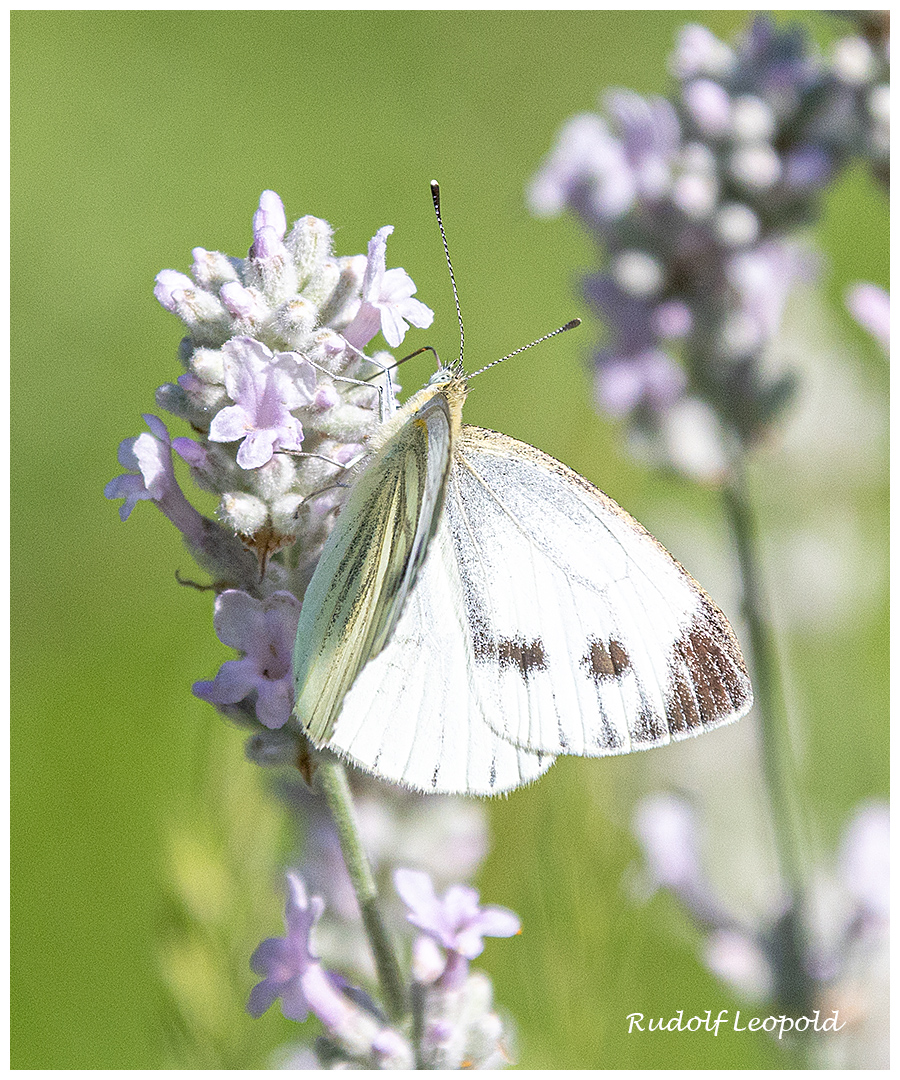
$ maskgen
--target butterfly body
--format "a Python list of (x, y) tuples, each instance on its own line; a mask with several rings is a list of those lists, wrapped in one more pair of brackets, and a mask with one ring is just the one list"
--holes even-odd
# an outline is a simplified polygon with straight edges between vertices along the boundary
[(378, 776), (424, 791), (490, 794), (513, 789), (543, 773), (560, 753), (600, 756), (665, 744), (733, 720), (748, 710), (753, 699), (740, 651), (727, 620), (700, 587), (654, 538), (612, 500), (565, 466), (525, 443), (460, 422), (467, 378), (452, 368), (439, 373), (382, 426), (319, 561), (303, 603), (294, 656), (296, 691), (295, 718), (316, 745), (326, 746)]

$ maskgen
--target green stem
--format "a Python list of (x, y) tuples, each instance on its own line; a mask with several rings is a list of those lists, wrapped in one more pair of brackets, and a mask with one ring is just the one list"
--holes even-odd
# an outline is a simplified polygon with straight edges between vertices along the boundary
[(783, 687), (775, 642), (762, 582), (756, 521), (751, 505), (743, 460), (737, 460), (723, 491), (724, 503), (736, 546), (743, 593), (743, 612), (748, 628), (749, 659), (753, 676), (756, 711), (761, 723), (764, 778), (770, 801), (776, 840), (779, 869), (792, 897), (799, 898), (802, 893), (803, 875), (797, 829), (798, 816), (795, 799), (796, 788)]
[(373, 874), (361, 838), (345, 769), (338, 761), (323, 756), (318, 759), (316, 773), (326, 797), (340, 840), (343, 855), (361, 911), (364, 925), (372, 949), (386, 1009), (392, 1020), (400, 1020), (408, 1013), (408, 1005), (398, 962), (377, 906), (377, 891)]
[[(775, 639), (763, 588), (756, 521), (751, 504), (743, 459), (736, 462), (723, 492), (724, 503), (735, 541), (743, 592), (743, 612), (748, 626), (749, 662), (753, 674), (756, 711), (761, 723), (763, 772), (772, 817), (779, 870), (788, 892), (789, 908), (773, 929), (772, 946), (776, 959), (775, 999), (789, 1015), (807, 1015), (814, 1003), (815, 989), (806, 970), (805, 959), (808, 953), (803, 911), (805, 877), (799, 831), (801, 822), (786, 705)], [(797, 1043), (800, 1059), (810, 1060), (813, 1046), (805, 1035)]]

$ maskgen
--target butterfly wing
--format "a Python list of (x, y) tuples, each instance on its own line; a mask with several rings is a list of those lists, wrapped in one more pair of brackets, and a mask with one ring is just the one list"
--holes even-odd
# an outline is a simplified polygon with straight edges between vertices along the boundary
[(413, 412), (400, 418), (401, 422), (357, 478), (325, 546), (303, 600), (292, 662), (296, 687), (295, 716), (314, 742), (321, 744), (329, 739), (344, 697), (366, 662), (380, 653), (396, 625), (441, 517), (452, 454), (452, 419), (446, 396), (437, 389), (424, 393)]
[(552, 755), (530, 752), (504, 739), (489, 725), (475, 675), (475, 665), (456, 553), (445, 521), (430, 545), (428, 557), (392, 635), (382, 651), (363, 668), (346, 697), (328, 745), (363, 768), (387, 780), (432, 793), (494, 794), (511, 790), (533, 780), (552, 764)]
[(739, 648), (726, 618), (685, 570), (633, 518), (576, 473), (532, 447), (497, 433), (466, 427), (459, 442), (448, 489), (446, 509), (469, 626), (478, 702), (491, 726), (505, 740), (534, 752), (606, 755), (667, 743), (736, 719), (749, 710), (753, 697)]

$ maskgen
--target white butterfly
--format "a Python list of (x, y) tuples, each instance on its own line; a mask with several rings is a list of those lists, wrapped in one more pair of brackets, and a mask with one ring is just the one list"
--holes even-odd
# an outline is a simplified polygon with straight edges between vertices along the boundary
[(467, 381), (460, 362), (439, 372), (380, 428), (369, 460), (358, 476), (320, 558), (303, 601), (295, 647), (296, 719), (316, 746), (329, 748), (371, 774), (429, 793), (492, 794), (512, 790), (542, 774), (559, 754), (597, 756), (630, 752), (687, 737), (736, 719), (749, 710), (753, 696), (738, 644), (726, 618), (696, 582), (643, 527), (591, 483), (541, 451), (501, 434), (461, 424)]

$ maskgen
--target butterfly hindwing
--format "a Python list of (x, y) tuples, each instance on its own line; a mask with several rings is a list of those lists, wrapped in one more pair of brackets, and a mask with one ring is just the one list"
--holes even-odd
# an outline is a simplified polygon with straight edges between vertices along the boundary
[(360, 473), (328, 539), (304, 597), (292, 661), (297, 689), (295, 715), (317, 745), (329, 738), (346, 693), (365, 664), (380, 653), (396, 625), (441, 517), (452, 448), (451, 419), (446, 398), (440, 393), (422, 391), (422, 398)]
[(458, 445), (448, 490), (446, 515), (451, 530), (471, 635), (478, 699), (491, 726), (507, 741), (535, 752), (595, 755), (622, 753), (684, 737), (737, 718), (751, 706), (750, 686), (736, 641), (725, 617), (681, 566), (628, 514), (577, 474), (532, 447), (502, 435), (467, 426)]

